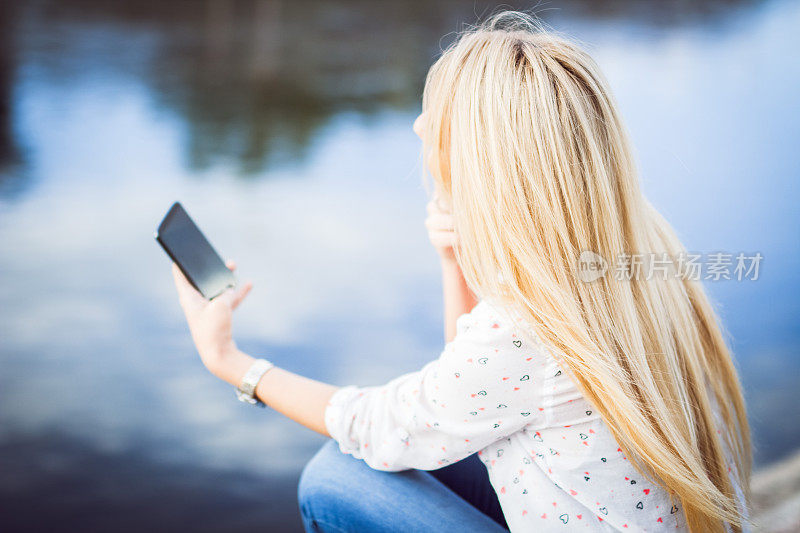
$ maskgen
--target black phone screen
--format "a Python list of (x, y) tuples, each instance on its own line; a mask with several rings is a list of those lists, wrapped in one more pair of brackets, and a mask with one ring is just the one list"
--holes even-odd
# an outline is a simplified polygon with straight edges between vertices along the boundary
[(210, 300), (223, 292), (228, 288), (236, 286), (236, 280), (232, 272), (225, 266), (224, 262), (179, 202), (175, 202), (170, 209), (160, 224), (156, 233), (156, 239), (194, 287), (206, 298)]

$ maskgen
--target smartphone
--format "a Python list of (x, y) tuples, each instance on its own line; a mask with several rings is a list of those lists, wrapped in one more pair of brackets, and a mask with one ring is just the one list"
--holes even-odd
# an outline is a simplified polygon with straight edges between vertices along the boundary
[(236, 285), (236, 278), (179, 202), (175, 202), (171, 207), (159, 225), (155, 235), (157, 241), (190, 282), (206, 299), (210, 300)]

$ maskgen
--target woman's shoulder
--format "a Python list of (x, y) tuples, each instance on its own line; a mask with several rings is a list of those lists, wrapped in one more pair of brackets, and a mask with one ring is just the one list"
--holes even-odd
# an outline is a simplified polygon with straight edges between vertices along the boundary
[(513, 327), (513, 323), (502, 309), (497, 304), (485, 299), (481, 299), (473, 308), (471, 311), (460, 316), (457, 320), (457, 333), (487, 329), (492, 330), (499, 330), (495, 333), (500, 333)]
[(543, 344), (536, 333), (520, 315), (507, 305), (500, 302), (482, 298), (471, 311), (459, 317), (456, 324), (457, 336), (467, 336), (472, 337), (479, 336), (495, 342), (505, 339), (519, 339), (516, 343), (512, 340), (512, 344), (518, 344), (525, 339), (528, 344), (532, 343), (543, 349)]
[[(442, 355), (441, 364), (445, 364), (460, 376), (460, 386), (471, 384), (477, 386), (495, 382), (494, 378), (499, 378), (501, 384), (518, 374), (518, 379), (526, 382), (527, 390), (534, 392), (544, 386), (545, 380), (541, 378), (551, 372), (552, 358), (549, 351), (533, 332), (526, 331), (522, 323), (514, 320), (514, 312), (492, 301), (482, 300), (470, 312), (458, 317), (455, 338), (448, 342)], [(522, 386), (516, 382), (517, 388)]]

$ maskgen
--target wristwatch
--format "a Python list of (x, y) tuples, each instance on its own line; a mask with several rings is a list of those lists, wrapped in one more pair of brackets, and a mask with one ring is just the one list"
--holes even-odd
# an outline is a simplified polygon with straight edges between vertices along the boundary
[(258, 384), (264, 374), (272, 368), (274, 364), (264, 359), (257, 359), (251, 366), (245, 374), (240, 385), (237, 389), (237, 396), (240, 401), (265, 408), (265, 404), (255, 396), (255, 391)]

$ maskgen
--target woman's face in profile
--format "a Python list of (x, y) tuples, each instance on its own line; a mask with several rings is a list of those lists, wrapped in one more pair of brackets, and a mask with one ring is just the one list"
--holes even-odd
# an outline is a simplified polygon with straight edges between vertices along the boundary
[[(418, 115), (413, 124), (413, 130), (418, 137), (422, 140), (423, 144), (423, 149), (428, 150), (430, 149), (425, 145), (425, 140), (424, 136), (425, 130), (425, 113), (423, 112)], [(431, 170), (429, 167), (429, 173)]]

